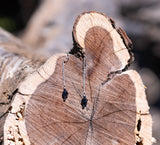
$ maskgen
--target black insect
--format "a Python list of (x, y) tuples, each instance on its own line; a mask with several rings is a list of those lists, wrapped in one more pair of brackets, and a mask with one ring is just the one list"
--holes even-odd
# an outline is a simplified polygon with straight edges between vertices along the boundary
[(63, 66), (63, 71), (62, 69), (63, 73), (63, 87), (62, 98), (64, 102), (65, 102), (68, 97), (68, 92), (65, 87), (65, 78), (64, 69), (64, 65), (67, 61), (68, 63), (69, 58), (69, 54), (67, 54), (67, 60), (65, 61), (64, 59), (62, 64)]
[(86, 61), (84, 56), (83, 61), (83, 97), (81, 101), (81, 105), (83, 110), (87, 105), (88, 99), (86, 98), (85, 87), (85, 75)]
[(66, 89), (64, 88), (63, 92), (62, 93), (62, 98), (64, 102), (65, 102), (68, 97), (68, 93)]
[[(83, 57), (83, 67), (82, 65), (83, 69), (83, 98), (81, 100), (81, 104), (83, 110), (87, 105), (88, 100), (85, 94), (85, 70), (86, 64), (85, 57)], [(65, 102), (68, 97), (68, 92), (65, 87), (65, 77), (64, 68), (64, 64), (69, 61), (69, 53), (67, 56), (67, 60), (66, 61), (64, 60), (62, 64), (63, 66), (63, 71), (62, 69), (63, 73), (63, 87), (62, 98), (64, 102)]]
[(81, 99), (81, 104), (83, 110), (87, 105), (88, 99), (87, 100), (86, 96), (83, 96), (82, 101)]

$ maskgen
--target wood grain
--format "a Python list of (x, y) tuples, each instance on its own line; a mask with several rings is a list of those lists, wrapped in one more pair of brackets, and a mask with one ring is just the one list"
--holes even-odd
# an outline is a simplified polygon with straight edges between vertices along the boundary
[[(14, 133), (19, 135), (21, 139), (21, 144), (46, 145), (72, 145), (129, 145), (138, 144), (151, 145), (151, 130), (152, 122), (143, 84), (139, 74), (132, 70), (126, 71), (128, 67), (133, 59), (133, 56), (131, 52), (132, 44), (126, 34), (121, 28), (117, 29), (113, 21), (102, 13), (94, 12), (85, 12), (77, 17), (73, 29), (73, 37), (74, 45), (70, 52), (69, 61), (66, 62), (64, 67), (66, 88), (69, 94), (67, 100), (64, 102), (62, 98), (63, 84), (62, 63), (66, 58), (66, 54), (56, 55), (51, 58), (43, 65), (32, 74), (27, 77), (19, 86), (19, 94), (16, 95), (12, 105), (13, 108), (7, 118), (4, 129), (5, 131), (5, 143), (10, 142), (11, 128), (12, 127)], [(88, 100), (86, 108), (82, 110), (81, 101), (83, 94), (83, 59), (86, 58), (86, 74), (85, 78), (86, 86), (86, 96)], [(16, 145), (16, 139), (19, 140), (16, 137), (14, 142)]]
[[(108, 84), (107, 83), (99, 88), (94, 87), (93, 91), (98, 93), (92, 95), (92, 101), (89, 96), (90, 92), (89, 83), (87, 80), (86, 85), (86, 93), (88, 97), (88, 104), (86, 109), (82, 111), (81, 107), (80, 102), (82, 94), (82, 72), (79, 66), (74, 64), (80, 64), (79, 59), (71, 57), (69, 62), (66, 67), (66, 88), (68, 88), (69, 96), (65, 103), (62, 100), (61, 95), (63, 87), (62, 76), (57, 72), (61, 72), (60, 68), (63, 59), (60, 59), (57, 64), (56, 70), (53, 76), (46, 82), (40, 85), (34, 93), (31, 98), (28, 104), (26, 114), (26, 126), (27, 130), (31, 143), (36, 144), (44, 144), (46, 143), (51, 144), (111, 144), (114, 142), (121, 144), (130, 144), (135, 142), (135, 136), (133, 133), (135, 128), (136, 120), (135, 92), (135, 88), (133, 83), (128, 75), (120, 75), (116, 77)], [(34, 133), (38, 136), (43, 135), (37, 142)], [(126, 88), (126, 86), (130, 88), (128, 91)]]

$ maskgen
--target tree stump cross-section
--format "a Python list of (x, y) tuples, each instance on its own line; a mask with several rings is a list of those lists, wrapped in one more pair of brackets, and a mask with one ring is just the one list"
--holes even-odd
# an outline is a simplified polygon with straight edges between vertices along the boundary
[[(64, 102), (62, 98), (63, 84), (63, 61), (67, 59), (66, 54), (59, 54), (52, 57), (46, 61), (46, 63), (37, 69), (33, 73), (29, 75), (19, 84), (17, 92), (12, 103), (11, 104), (12, 108), (6, 119), (4, 129), (4, 144), (8, 145), (11, 144), (56, 145), (135, 145), (151, 145), (152, 129), (151, 131), (152, 121), (149, 112), (149, 107), (146, 98), (144, 86), (140, 77), (136, 71), (127, 69), (133, 59), (133, 54), (131, 53), (132, 43), (124, 31), (120, 28), (117, 29), (113, 20), (101, 13), (95, 12), (85, 12), (77, 17), (73, 29), (73, 36), (74, 46), (70, 51), (69, 60), (64, 64), (65, 86), (68, 92), (68, 97)], [(86, 107), (82, 110), (81, 102), (83, 95), (83, 85), (84, 81), (83, 76), (83, 60), (85, 57), (85, 90), (87, 101)]]

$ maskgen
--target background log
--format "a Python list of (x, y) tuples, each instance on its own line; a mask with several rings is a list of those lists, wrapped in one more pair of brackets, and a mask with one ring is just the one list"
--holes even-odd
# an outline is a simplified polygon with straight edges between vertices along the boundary
[[(14, 96), (18, 91), (18, 86), (24, 79), (28, 74), (30, 74), (37, 68), (44, 63), (44, 57), (40, 57), (36, 54), (33, 52), (31, 53), (30, 49), (24, 46), (19, 39), (16, 38), (12, 35), (2, 29), (0, 29), (0, 139), (0, 143), (2, 140), (4, 123), (6, 115), (11, 108), (11, 102)], [(39, 59), (37, 62), (37, 58)]]
[[(148, 105), (145, 94), (144, 86), (141, 79), (137, 73), (134, 70), (126, 71), (133, 58), (131, 51), (132, 46), (131, 42), (125, 33), (121, 28), (117, 29), (113, 20), (100, 13), (94, 12), (89, 12), (78, 16), (74, 25), (73, 32), (74, 47), (70, 52), (69, 62), (65, 63), (65, 69), (66, 87), (69, 93), (68, 98), (64, 103), (61, 96), (63, 89), (62, 67), (62, 63), (66, 58), (65, 54), (56, 55), (47, 60), (45, 64), (41, 66), (40, 65), (43, 61), (37, 62), (35, 68), (33, 64), (29, 66), (31, 70), (25, 79), (19, 82), (17, 86), (17, 92), (15, 92), (15, 96), (10, 108), (4, 127), (4, 140), (5, 144), (75, 144), (138, 144), (151, 145), (152, 130), (151, 132), (152, 123)], [(82, 61), (85, 56), (86, 62), (86, 93), (88, 101), (86, 109), (82, 109), (81, 103), (80, 103), (83, 96), (83, 80)]]

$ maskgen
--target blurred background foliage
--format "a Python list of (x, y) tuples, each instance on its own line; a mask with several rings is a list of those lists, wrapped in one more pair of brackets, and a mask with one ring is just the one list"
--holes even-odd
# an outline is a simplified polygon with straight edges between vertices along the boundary
[(70, 48), (72, 48), (72, 40), (71, 33), (74, 21), (77, 15), (78, 15), (84, 11), (88, 11), (93, 10), (102, 12), (108, 16), (113, 18), (116, 22), (117, 26), (121, 26), (125, 30), (132, 41), (134, 46), (135, 61), (130, 68), (136, 69), (140, 74), (146, 87), (147, 87), (146, 92), (148, 101), (151, 108), (150, 111), (152, 115), (153, 119), (153, 135), (157, 140), (157, 145), (160, 145), (160, 1), (158, 0), (113, 0), (78, 0), (80, 1), (72, 0), (1, 0), (0, 5), (0, 26), (10, 32), (22, 39), (26, 44), (33, 48), (42, 50), (42, 47), (44, 52), (48, 51), (48, 57), (56, 53), (69, 51)]
[(17, 26), (15, 20), (11, 18), (7, 17), (1, 17), (0, 20), (0, 26), (6, 30), (10, 32), (15, 32), (17, 30)]
[(33, 13), (40, 2), (40, 0), (1, 0), (0, 3), (0, 26), (6, 30), (13, 33), (16, 33), (22, 30), (23, 30), (32, 14)]

